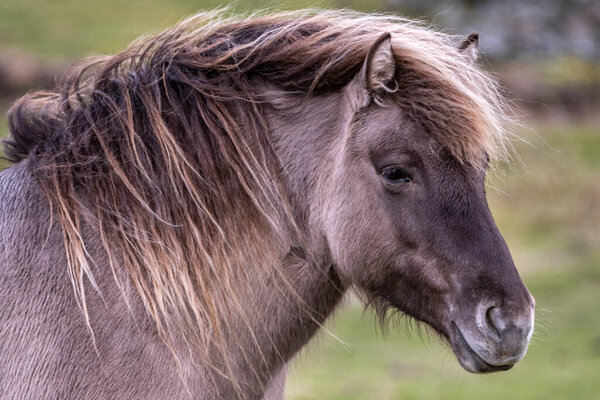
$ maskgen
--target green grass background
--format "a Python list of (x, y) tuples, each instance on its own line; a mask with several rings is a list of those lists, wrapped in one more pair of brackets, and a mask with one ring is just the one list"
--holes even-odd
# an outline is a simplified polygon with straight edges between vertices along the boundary
[[(528, 355), (509, 372), (481, 376), (468, 374), (459, 367), (452, 352), (426, 335), (402, 327), (392, 328), (385, 337), (380, 334), (371, 315), (363, 313), (361, 305), (352, 297), (327, 325), (329, 333), (323, 332), (294, 360), (287, 388), (288, 399), (600, 399), (600, 128), (597, 120), (571, 120), (557, 118), (551, 121), (525, 121), (529, 128), (519, 130), (520, 139), (515, 142), (518, 158), (500, 167), (489, 180), (489, 201), (497, 222), (507, 241), (523, 278), (537, 300), (537, 327)], [(48, 59), (72, 59), (88, 55), (115, 52), (140, 35), (163, 28), (200, 9), (218, 6), (218, 1), (102, 0), (95, 1), (81, 0), (0, 0), (0, 48), (19, 48)], [(309, 5), (337, 5), (330, 2), (238, 2), (235, 7), (240, 10), (269, 6), (292, 8)], [(375, 2), (354, 2), (367, 10), (376, 10)], [(6, 121), (1, 119), (0, 136), (7, 134)], [(7, 105), (7, 100), (0, 107), (3, 115)]]

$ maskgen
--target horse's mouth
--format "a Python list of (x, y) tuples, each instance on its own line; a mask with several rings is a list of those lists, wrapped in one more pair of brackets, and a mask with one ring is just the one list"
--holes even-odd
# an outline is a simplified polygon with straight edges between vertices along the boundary
[(451, 322), (452, 330), (450, 334), (450, 342), (453, 350), (461, 366), (466, 370), (473, 373), (487, 373), (510, 370), (515, 364), (499, 365), (492, 365), (483, 360), (468, 344), (461, 331), (455, 322)]

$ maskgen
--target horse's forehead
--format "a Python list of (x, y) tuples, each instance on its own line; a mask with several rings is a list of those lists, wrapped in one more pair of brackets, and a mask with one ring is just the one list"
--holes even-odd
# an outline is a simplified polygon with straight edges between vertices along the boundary
[[(352, 146), (353, 152), (368, 152), (369, 156), (385, 155), (390, 153), (419, 155), (417, 156), (424, 161), (428, 159), (430, 163), (437, 164), (440, 160), (451, 161), (453, 165), (462, 165), (458, 155), (453, 152), (445, 141), (439, 138), (450, 133), (441, 131), (431, 131), (427, 126), (432, 126), (431, 121), (420, 119), (401, 106), (392, 103), (381, 107), (373, 107), (369, 110), (364, 110), (356, 121), (356, 126)], [(481, 162), (485, 171), (490, 158), (482, 146), (481, 151)]]
[(420, 148), (428, 147), (429, 138), (419, 127), (399, 106), (393, 105), (383, 107), (379, 107), (363, 112), (357, 123), (356, 133), (354, 136), (354, 144), (357, 148), (371, 152), (381, 153), (399, 148), (409, 150), (416, 150)]

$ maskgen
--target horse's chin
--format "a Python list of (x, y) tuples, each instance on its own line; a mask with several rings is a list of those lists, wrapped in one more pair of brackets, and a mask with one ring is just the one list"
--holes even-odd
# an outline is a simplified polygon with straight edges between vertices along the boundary
[(488, 363), (472, 349), (464, 337), (461, 331), (456, 324), (452, 321), (449, 338), (452, 349), (456, 356), (460, 364), (466, 371), (479, 374), (496, 372), (510, 370), (515, 364), (497, 365), (493, 365)]

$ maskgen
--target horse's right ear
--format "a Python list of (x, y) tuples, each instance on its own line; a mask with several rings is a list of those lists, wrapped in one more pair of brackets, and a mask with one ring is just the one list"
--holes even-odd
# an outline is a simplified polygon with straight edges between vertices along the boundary
[(478, 47), (479, 35), (477, 32), (473, 32), (466, 38), (460, 43), (459, 48), (460, 52), (463, 53), (469, 62), (469, 63), (474, 64), (477, 59), (479, 54)]

